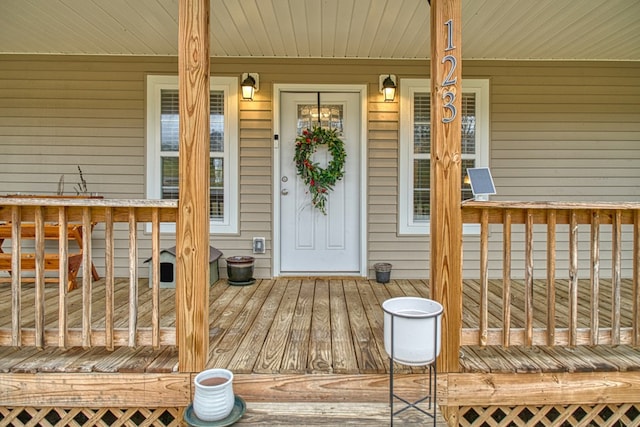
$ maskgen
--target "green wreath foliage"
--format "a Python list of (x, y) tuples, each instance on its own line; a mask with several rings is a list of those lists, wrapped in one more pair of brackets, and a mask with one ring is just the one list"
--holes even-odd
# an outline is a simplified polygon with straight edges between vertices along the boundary
[[(346, 155), (343, 141), (338, 137), (335, 129), (324, 129), (320, 127), (314, 127), (311, 131), (307, 129), (303, 130), (302, 134), (296, 138), (294, 159), (298, 175), (309, 188), (312, 198), (312, 204), (326, 215), (326, 203), (328, 194), (337, 182), (343, 178)], [(311, 157), (317, 150), (318, 146), (326, 144), (332, 157), (326, 168), (321, 168), (318, 163), (312, 161)]]

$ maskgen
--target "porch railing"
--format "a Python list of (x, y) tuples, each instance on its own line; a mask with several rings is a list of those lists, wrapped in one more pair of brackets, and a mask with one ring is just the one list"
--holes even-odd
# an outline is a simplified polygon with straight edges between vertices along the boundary
[[(11, 325), (0, 328), (0, 345), (19, 346), (80, 346), (84, 347), (103, 346), (112, 349), (116, 346), (145, 346), (176, 345), (175, 325), (160, 327), (160, 223), (176, 223), (177, 202), (162, 200), (127, 200), (80, 198), (39, 198), (35, 197), (0, 198), (0, 223), (11, 228), (10, 282), (0, 286), (11, 286)], [(128, 247), (119, 250), (128, 252), (128, 321), (115, 318), (116, 264), (116, 237), (118, 224), (127, 231), (124, 239)], [(152, 270), (150, 301), (139, 301), (139, 248), (143, 242), (148, 247), (149, 238), (140, 239), (137, 235), (145, 233), (144, 227), (150, 227)], [(81, 257), (82, 277), (77, 289), (69, 291), (69, 263), (70, 253), (68, 235), (69, 224), (77, 224), (83, 237), (79, 240)], [(91, 273), (95, 256), (94, 245), (99, 242), (104, 233), (104, 281), (99, 282), (104, 288), (104, 304), (97, 305), (92, 302), (96, 285)], [(57, 309), (46, 305), (45, 292), (51, 293), (51, 286), (45, 289), (46, 273), (54, 259), (57, 266)], [(80, 292), (82, 296), (81, 324), (70, 326), (68, 301), (70, 292)], [(35, 297), (34, 306), (26, 308), (22, 301), (24, 283), (28, 277), (33, 282)], [(138, 325), (139, 308), (143, 303), (151, 307), (150, 326)], [(22, 235), (27, 223), (33, 228), (32, 246), (26, 250)], [(58, 227), (57, 254), (47, 251), (46, 239), (50, 239)], [(25, 271), (27, 255), (35, 265), (33, 273)], [(58, 318), (55, 326), (44, 317), (46, 312), (48, 317)], [(91, 312), (104, 305), (104, 313)], [(5, 246), (5, 257), (8, 252)]]
[[(479, 285), (477, 326), (463, 328), (461, 345), (552, 345), (640, 344), (640, 203), (544, 203), (478, 202), (465, 202), (462, 207), (463, 224), (480, 224), (480, 235), (476, 242), (479, 252)], [(501, 317), (491, 316), (497, 310), (489, 310), (490, 303), (501, 310)], [(516, 305), (518, 309), (517, 319), (511, 314)], [(514, 264), (518, 265), (519, 274), (514, 274)], [(534, 280), (535, 273), (544, 279)], [(534, 269), (534, 264), (542, 265), (541, 269)], [(514, 253), (519, 255), (517, 262), (513, 259)]]

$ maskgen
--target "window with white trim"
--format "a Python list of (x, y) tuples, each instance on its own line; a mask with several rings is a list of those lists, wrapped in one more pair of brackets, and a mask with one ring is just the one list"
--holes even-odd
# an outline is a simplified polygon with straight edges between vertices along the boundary
[[(428, 234), (430, 215), (430, 136), (431, 131), (430, 116), (430, 79), (402, 79), (400, 83), (400, 167), (399, 234)], [(473, 198), (470, 185), (464, 182), (467, 168), (488, 166), (489, 150), (489, 81), (485, 79), (465, 79), (462, 83), (462, 139), (461, 143), (462, 165), (462, 200)], [(477, 227), (465, 225), (464, 233), (475, 233)]]
[[(237, 102), (238, 80), (234, 77), (210, 77), (210, 233), (238, 233), (238, 147), (238, 114)], [(178, 199), (179, 122), (178, 76), (147, 76), (147, 164), (146, 185), (147, 199)], [(175, 224), (162, 224), (161, 228), (162, 232), (175, 232)]]

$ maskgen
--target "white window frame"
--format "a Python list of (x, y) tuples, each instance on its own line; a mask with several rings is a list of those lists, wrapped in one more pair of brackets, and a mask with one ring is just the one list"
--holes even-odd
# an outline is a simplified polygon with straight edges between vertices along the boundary
[[(414, 120), (413, 101), (415, 93), (431, 92), (430, 79), (400, 79), (400, 137), (399, 198), (399, 221), (398, 234), (403, 235), (428, 235), (430, 231), (430, 222), (415, 222), (413, 216), (413, 161), (414, 157), (413, 148), (413, 136)], [(489, 167), (489, 79), (463, 79), (462, 84), (463, 93), (476, 93), (476, 155), (463, 155), (461, 159), (476, 158), (475, 167)], [(472, 224), (464, 224), (463, 229), (463, 234), (479, 234), (479, 226)]]
[[(210, 81), (210, 91), (224, 91), (224, 152), (222, 157), (224, 166), (224, 212), (222, 221), (210, 220), (210, 232), (220, 234), (237, 234), (239, 221), (238, 166), (238, 77), (215, 77), (211, 76)], [(146, 198), (151, 199), (161, 199), (161, 146), (160, 142), (161, 96), (161, 90), (166, 89), (178, 90), (178, 75), (147, 75), (146, 96), (147, 94), (146, 114)], [(162, 233), (175, 233), (176, 228), (174, 223), (163, 223), (160, 228)]]

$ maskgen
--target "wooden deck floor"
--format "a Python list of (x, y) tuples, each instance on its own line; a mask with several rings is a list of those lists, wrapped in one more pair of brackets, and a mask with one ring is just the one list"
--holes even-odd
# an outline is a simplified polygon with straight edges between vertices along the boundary
[[(428, 282), (421, 280), (394, 280), (385, 286), (362, 278), (282, 278), (274, 280), (259, 280), (252, 286), (230, 286), (222, 279), (210, 289), (210, 353), (208, 367), (227, 367), (235, 373), (234, 391), (250, 404), (241, 422), (250, 425), (388, 425), (389, 374), (388, 358), (384, 349), (382, 301), (395, 296), (429, 296)], [(17, 348), (0, 345), (0, 409), (25, 406), (42, 407), (124, 408), (185, 407), (192, 401), (193, 373), (178, 373), (178, 354), (175, 347), (117, 347), (113, 352), (102, 348)], [(599, 402), (605, 394), (611, 402), (626, 402), (639, 396), (640, 350), (629, 346), (563, 347), (492, 347), (464, 346), (461, 350), (461, 373), (438, 375), (438, 405), (450, 406), (520, 404), (524, 387), (545, 391), (526, 395), (532, 405), (573, 403), (577, 401)], [(423, 368), (398, 367), (395, 391), (412, 400), (425, 395), (426, 383)], [(473, 327), (477, 324), (475, 296), (478, 292), (477, 281), (464, 281), (464, 327)], [(161, 324), (168, 327), (175, 323), (175, 290), (161, 289)], [(128, 282), (120, 279), (116, 290), (118, 326), (127, 325)], [(102, 281), (97, 281), (93, 289), (93, 324), (97, 329), (104, 321), (100, 313), (104, 304)], [(146, 309), (149, 292), (147, 281), (141, 279), (138, 291), (141, 310), (138, 321), (140, 326), (150, 326), (150, 315)], [(10, 326), (10, 287), (2, 286), (0, 293), (0, 328)], [(47, 310), (45, 322), (53, 328), (57, 319), (57, 287), (46, 288)], [(70, 323), (79, 327), (82, 294), (76, 290), (69, 295)], [(25, 284), (22, 293), (23, 323), (29, 325), (29, 308), (33, 303), (33, 284)], [(491, 285), (490, 314), (495, 319), (500, 317), (501, 307), (499, 282)], [(399, 425), (425, 425), (424, 416), (407, 410), (398, 421)], [(513, 326), (519, 327), (518, 286), (514, 285)], [(580, 296), (580, 311), (588, 307), (588, 298)], [(535, 293), (544, 292), (542, 285), (537, 283)], [(445, 425), (438, 410), (438, 426)], [(560, 302), (557, 311), (565, 310)]]
[[(383, 313), (380, 306), (385, 299), (398, 296), (429, 296), (429, 286), (425, 280), (395, 280), (385, 285), (369, 280), (353, 278), (282, 278), (274, 280), (259, 280), (252, 286), (229, 286), (223, 279), (213, 286), (210, 293), (210, 355), (207, 367), (225, 367), (239, 374), (388, 374), (389, 364), (383, 341)], [(510, 348), (466, 346), (462, 348), (461, 367), (463, 372), (568, 372), (640, 370), (640, 350), (628, 346), (581, 346), (574, 349), (555, 347)], [(177, 351), (174, 346), (155, 349), (147, 347), (119, 347), (113, 352), (100, 347), (88, 349), (48, 347), (44, 349), (0, 347), (0, 372), (9, 373), (64, 372), (106, 372), (168, 373), (177, 371)], [(464, 314), (463, 323), (466, 328), (478, 325), (475, 313), (477, 281), (465, 281)], [(175, 290), (161, 289), (161, 324), (168, 327), (175, 323)], [(128, 317), (126, 299), (128, 295), (127, 281), (121, 280), (116, 285), (116, 318), (121, 326), (126, 326)], [(10, 327), (10, 286), (1, 286), (0, 291), (0, 327)], [(33, 317), (33, 284), (25, 284), (23, 290), (23, 325), (30, 327)], [(47, 305), (46, 324), (55, 325), (57, 321), (57, 287), (46, 286)], [(100, 327), (104, 317), (100, 315), (104, 297), (99, 280), (94, 284), (93, 313), (94, 327)], [(70, 326), (80, 326), (81, 291), (70, 292)], [(498, 282), (492, 282), (490, 301), (491, 318), (496, 319), (501, 316), (500, 288)], [(518, 286), (517, 281), (514, 285), (513, 327), (519, 327), (522, 316), (517, 305)], [(140, 303), (139, 326), (150, 325), (150, 314), (142, 309), (148, 305)], [(139, 301), (147, 301), (149, 292), (146, 280), (140, 280)], [(397, 366), (398, 372), (419, 373), (424, 369)], [(586, 297), (580, 299), (580, 310), (589, 308)], [(536, 319), (546, 316), (545, 310), (537, 310)], [(623, 315), (622, 324), (630, 324), (631, 319)], [(545, 292), (540, 284), (535, 292)], [(625, 281), (624, 289), (630, 286), (630, 281)], [(560, 294), (563, 284), (557, 284)]]

